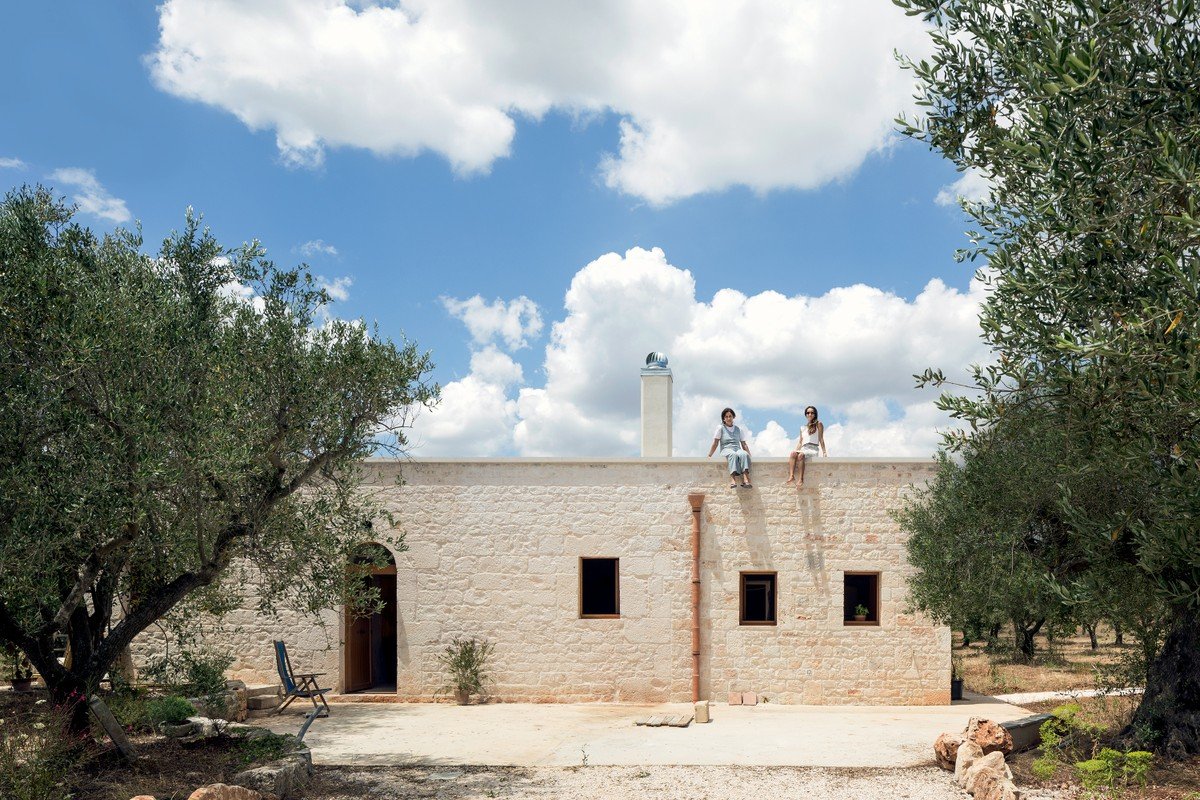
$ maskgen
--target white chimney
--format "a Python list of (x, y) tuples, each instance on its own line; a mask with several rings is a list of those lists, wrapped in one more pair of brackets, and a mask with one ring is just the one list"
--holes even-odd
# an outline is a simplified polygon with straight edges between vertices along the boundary
[(641, 457), (672, 457), (672, 389), (673, 379), (666, 354), (653, 352), (646, 357), (645, 367), (641, 371)]

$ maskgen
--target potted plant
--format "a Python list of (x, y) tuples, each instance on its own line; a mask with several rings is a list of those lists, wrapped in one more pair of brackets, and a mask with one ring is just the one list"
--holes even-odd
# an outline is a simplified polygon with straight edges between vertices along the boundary
[(858, 604), (854, 610), (854, 620), (858, 622), (866, 621), (867, 617), (869, 614), (869, 610), (864, 604)]
[(495, 647), (485, 639), (455, 637), (438, 656), (438, 660), (447, 671), (447, 681), (440, 691), (453, 694), (458, 703), (464, 705), (469, 703), (472, 695), (483, 694), (487, 683), (491, 680), (488, 663)]
[(4, 651), (4, 659), (5, 675), (15, 692), (23, 692), (31, 690), (34, 680), (34, 675), (32, 666), (23, 652), (14, 646), (5, 646)]
[(187, 699), (177, 696), (167, 696), (150, 701), (147, 705), (147, 715), (154, 726), (160, 733), (171, 738), (182, 738), (190, 735), (194, 732), (196, 725), (187, 719), (197, 713), (195, 708)]
[(951, 693), (951, 700), (963, 700), (962, 659), (960, 655), (954, 654), (952, 658)]

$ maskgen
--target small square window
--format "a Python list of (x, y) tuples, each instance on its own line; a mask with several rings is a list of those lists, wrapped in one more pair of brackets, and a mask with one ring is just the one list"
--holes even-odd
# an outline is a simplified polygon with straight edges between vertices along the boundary
[(844, 577), (844, 598), (843, 617), (845, 625), (869, 625), (878, 626), (880, 617), (880, 574), (876, 572), (845, 572)]
[(615, 618), (620, 616), (619, 577), (619, 558), (580, 558), (580, 618)]
[(773, 572), (741, 572), (740, 577), (740, 625), (775, 625), (777, 613), (776, 600), (777, 573)]

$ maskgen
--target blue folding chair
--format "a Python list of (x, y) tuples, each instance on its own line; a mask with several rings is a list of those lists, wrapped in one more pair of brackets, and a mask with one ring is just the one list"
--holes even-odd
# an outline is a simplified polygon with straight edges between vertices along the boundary
[(317, 678), (325, 673), (293, 673), (285, 643), (277, 640), (274, 644), (277, 668), (286, 700), (275, 710), (278, 715), (292, 702), (298, 698), (311, 699), (316, 716), (329, 717), (330, 710), (324, 696), (332, 688), (319, 688)]

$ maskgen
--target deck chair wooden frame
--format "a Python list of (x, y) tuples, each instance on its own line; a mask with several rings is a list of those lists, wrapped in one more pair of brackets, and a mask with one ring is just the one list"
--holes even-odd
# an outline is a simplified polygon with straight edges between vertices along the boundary
[(327, 717), (330, 713), (329, 706), (323, 695), (333, 688), (319, 688), (317, 678), (326, 673), (295, 673), (292, 669), (285, 643), (279, 639), (273, 642), (275, 651), (277, 668), (284, 692), (285, 700), (276, 710), (276, 714), (281, 713), (291, 703), (298, 698), (308, 699), (312, 702), (316, 716)]

